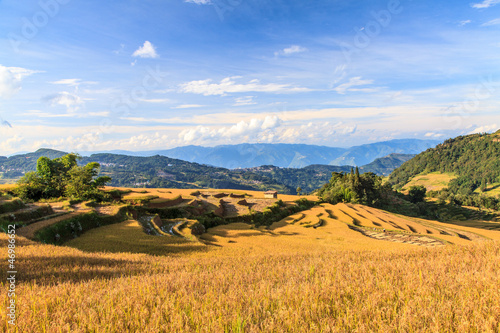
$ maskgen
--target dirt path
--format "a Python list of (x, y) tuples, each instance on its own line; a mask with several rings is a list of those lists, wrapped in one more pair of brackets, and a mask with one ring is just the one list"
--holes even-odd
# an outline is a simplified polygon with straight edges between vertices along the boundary
[(82, 214), (82, 212), (73, 212), (42, 221), (38, 222), (22, 227), (17, 230), (17, 235), (32, 239), (34, 238), (36, 232), (41, 229), (51, 225), (78, 215)]

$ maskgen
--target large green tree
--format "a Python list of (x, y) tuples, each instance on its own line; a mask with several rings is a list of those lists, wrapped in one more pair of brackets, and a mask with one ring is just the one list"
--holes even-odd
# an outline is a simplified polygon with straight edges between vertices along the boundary
[(80, 157), (76, 154), (68, 154), (59, 158), (52, 159), (45, 157), (40, 157), (37, 161), (37, 167), (35, 172), (28, 173), (18, 181), (17, 195), (23, 199), (38, 200), (64, 196), (76, 199), (83, 199), (96, 198), (99, 194), (99, 189), (112, 179), (106, 176), (102, 177), (98, 177), (100, 165), (96, 162), (89, 163), (84, 166), (78, 166), (77, 162)]

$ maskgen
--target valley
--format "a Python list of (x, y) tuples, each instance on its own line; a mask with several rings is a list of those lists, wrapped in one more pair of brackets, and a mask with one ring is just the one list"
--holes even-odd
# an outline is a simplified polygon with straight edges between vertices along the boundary
[[(233, 170), (194, 164), (159, 156), (139, 157), (106, 154), (84, 159), (77, 164), (77, 155), (38, 157), (35, 173), (27, 173), (31, 182), (0, 186), (0, 228), (15, 230), (16, 282), (18, 329), (23, 332), (56, 331), (139, 331), (143, 332), (230, 331), (360, 331), (424, 330), (449, 331), (475, 330), (493, 332), (500, 328), (500, 318), (494, 305), (499, 295), (500, 214), (495, 207), (460, 205), (443, 195), (462, 174), (460, 169), (447, 173), (427, 168), (409, 179), (399, 191), (393, 191), (390, 181), (415, 161), (394, 155), (374, 163), (381, 168), (387, 167), (386, 161), (397, 160), (404, 164), (386, 179), (360, 168), (314, 165), (299, 169), (289, 169), (270, 166)], [(175, 183), (176, 187), (103, 186), (114, 176), (121, 174), (166, 170), (160, 174)], [(288, 181), (307, 182), (310, 176), (322, 187), (294, 194)], [(484, 199), (487, 192), (496, 190), (494, 183), (470, 197)], [(11, 237), (7, 233), (0, 233), (0, 246), (7, 250)], [(196, 176), (219, 181), (220, 187), (209, 187)], [(8, 319), (3, 312), (0, 318), (0, 330), (9, 331)], [(8, 251), (2, 251), (0, 260), (8, 261)], [(1, 302), (8, 302), (8, 295), (2, 295)]]

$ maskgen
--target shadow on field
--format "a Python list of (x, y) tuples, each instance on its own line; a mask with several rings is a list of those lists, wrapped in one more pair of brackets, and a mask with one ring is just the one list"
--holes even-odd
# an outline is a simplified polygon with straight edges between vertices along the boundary
[[(110, 258), (97, 258), (74, 255), (65, 255), (61, 256), (33, 256), (29, 258), (19, 258), (16, 266), (17, 270), (16, 278), (18, 282), (35, 283), (39, 285), (53, 285), (68, 282), (83, 282), (98, 279), (113, 279), (128, 276), (133, 276), (146, 273), (150, 273), (150, 269), (147, 269), (147, 265), (138, 261)], [(6, 273), (2, 272), (2, 275)]]

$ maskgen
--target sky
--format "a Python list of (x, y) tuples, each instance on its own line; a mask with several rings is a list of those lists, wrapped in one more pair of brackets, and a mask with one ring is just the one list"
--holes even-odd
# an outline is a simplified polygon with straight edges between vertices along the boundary
[(455, 136), (478, 132), (492, 132), (500, 128), (500, 0), (441, 1), (383, 0), (358, 1), (338, 0), (119, 0), (96, 1), (56, 0), (0, 0), (0, 155), (50, 148), (71, 152), (118, 150), (145, 151), (192, 145), (213, 146), (221, 144), (256, 143), (301, 143), (340, 147), (404, 138), (443, 140)]

